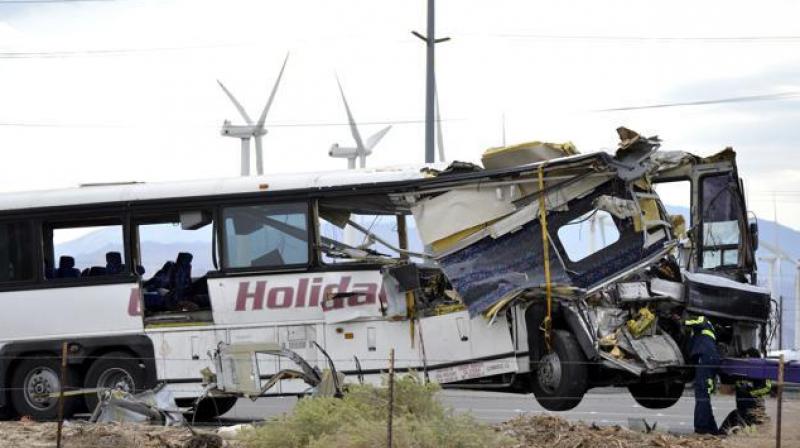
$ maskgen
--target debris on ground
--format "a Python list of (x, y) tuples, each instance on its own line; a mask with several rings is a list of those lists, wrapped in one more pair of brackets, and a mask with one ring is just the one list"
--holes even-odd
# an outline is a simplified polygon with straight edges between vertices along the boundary
[(618, 426), (600, 426), (579, 422), (573, 423), (559, 417), (547, 415), (524, 415), (495, 426), (501, 433), (515, 440), (514, 448), (563, 448), (592, 447), (635, 448), (724, 448), (723, 440), (718, 437), (690, 435), (683, 436), (657, 432), (646, 433), (634, 431)]
[[(62, 441), (65, 448), (182, 448), (232, 448), (240, 446), (235, 442), (225, 441), (211, 430), (181, 427), (170, 427), (124, 423), (94, 423), (69, 421), (64, 424)], [(53, 448), (56, 443), (57, 423), (52, 423), (18, 422), (0, 422), (0, 448)]]

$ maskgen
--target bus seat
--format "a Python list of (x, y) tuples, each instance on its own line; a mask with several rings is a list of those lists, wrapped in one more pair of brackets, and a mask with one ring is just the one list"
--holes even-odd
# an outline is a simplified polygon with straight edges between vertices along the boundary
[(149, 290), (168, 289), (172, 289), (171, 278), (173, 277), (173, 273), (175, 269), (175, 263), (171, 261), (167, 261), (155, 274), (152, 278), (146, 281), (143, 285)]
[[(107, 271), (108, 270), (104, 267), (100, 266), (92, 266), (92, 267), (88, 269), (88, 276), (93, 277), (98, 276), (102, 276), (106, 275)], [(86, 276), (86, 274), (82, 274), (82, 276)]]
[(79, 278), (81, 274), (79, 269), (75, 269), (75, 261), (73, 257), (69, 256), (61, 256), (59, 260), (59, 266), (55, 273), (55, 278)]
[(176, 259), (173, 283), (174, 291), (173, 301), (177, 302), (188, 299), (192, 283), (191, 274), (191, 264), (194, 256), (190, 253), (182, 252), (178, 254)]
[(122, 257), (120, 252), (112, 251), (106, 253), (106, 259), (107, 263), (106, 268), (106, 275), (114, 275), (119, 274), (124, 272), (125, 266), (122, 262)]

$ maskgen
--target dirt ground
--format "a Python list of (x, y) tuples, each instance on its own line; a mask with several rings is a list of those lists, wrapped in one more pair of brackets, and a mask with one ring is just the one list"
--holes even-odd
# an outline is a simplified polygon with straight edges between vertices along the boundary
[[(725, 438), (689, 435), (676, 435), (657, 432), (646, 434), (615, 426), (598, 427), (590, 424), (572, 423), (556, 416), (542, 415), (525, 415), (495, 426), (499, 430), (515, 439), (517, 448), (584, 448), (601, 447), (624, 448), (768, 448), (775, 447), (775, 435), (776, 411), (775, 400), (769, 400), (766, 407), (771, 420), (754, 434), (741, 434)], [(213, 429), (198, 429), (195, 434), (186, 428), (171, 428), (125, 424), (90, 424), (82, 422), (69, 422), (64, 426), (63, 448), (239, 448), (236, 442), (224, 441), (213, 435)], [(55, 448), (56, 423), (38, 423), (27, 421), (11, 422), (0, 422), (0, 448)], [(783, 411), (782, 442), (784, 448), (800, 448), (800, 400), (785, 401)]]
[[(63, 431), (62, 448), (228, 448), (235, 448), (236, 444), (222, 440), (207, 430), (197, 430), (195, 435), (186, 428), (172, 428), (127, 424), (92, 424), (78, 422), (65, 424)], [(18, 422), (0, 422), (0, 448), (50, 448), (56, 446), (57, 424), (53, 423)]]
[[(615, 426), (600, 427), (590, 424), (572, 423), (556, 416), (542, 415), (525, 415), (499, 425), (496, 427), (519, 442), (514, 448), (582, 448), (599, 447), (632, 448), (775, 448), (776, 406), (775, 400), (768, 400), (766, 406), (770, 420), (755, 433), (749, 434), (738, 434), (722, 438), (708, 436), (667, 434), (658, 431), (646, 434)], [(783, 407), (782, 448), (800, 448), (800, 400), (785, 401)], [(717, 416), (721, 420), (726, 416)]]

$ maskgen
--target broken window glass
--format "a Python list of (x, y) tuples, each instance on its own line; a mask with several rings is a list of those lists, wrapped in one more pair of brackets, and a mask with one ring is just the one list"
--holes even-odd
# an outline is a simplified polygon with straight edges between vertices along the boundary
[(558, 236), (570, 261), (577, 262), (611, 245), (619, 240), (620, 234), (612, 216), (608, 212), (601, 210), (593, 210), (572, 220), (558, 229)]
[(720, 175), (706, 176), (701, 180), (701, 197), (702, 203), (701, 214), (703, 222), (702, 229), (702, 267), (708, 269), (723, 266), (736, 266), (738, 262), (738, 250), (741, 238), (739, 218), (741, 214), (738, 199), (731, 185), (732, 180), (728, 172)]
[(225, 265), (229, 268), (263, 267), (274, 268), (293, 265), (302, 265), (308, 263), (308, 250), (307, 203), (288, 203), (281, 204), (257, 205), (225, 208), (223, 212), (226, 255)]
[[(398, 258), (400, 254), (394, 248), (400, 248), (397, 215), (382, 215), (350, 214), (344, 219), (337, 220), (327, 212), (321, 214), (319, 225), (323, 246), (334, 248), (353, 248), (364, 251), (364, 255)], [(408, 250), (415, 252), (422, 252), (422, 243), (418, 235), (413, 217), (406, 215)], [(359, 258), (350, 258), (347, 254), (353, 255), (361, 252), (346, 252), (334, 250), (322, 252), (323, 263), (337, 263), (359, 261)]]

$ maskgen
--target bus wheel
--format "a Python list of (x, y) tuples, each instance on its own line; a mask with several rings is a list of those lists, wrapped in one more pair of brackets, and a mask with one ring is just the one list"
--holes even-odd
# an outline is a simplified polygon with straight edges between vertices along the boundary
[(679, 401), (683, 393), (685, 386), (684, 382), (664, 381), (665, 382), (647, 383), (637, 383), (628, 385), (628, 388), (635, 401), (644, 408), (653, 409), (663, 409), (671, 407)]
[(191, 414), (185, 416), (189, 421), (204, 422), (212, 421), (214, 419), (223, 415), (232, 409), (235, 405), (237, 401), (237, 397), (206, 397), (201, 400), (195, 407)]
[[(86, 374), (84, 384), (84, 388), (119, 389), (132, 394), (141, 391), (145, 382), (145, 374), (138, 360), (128, 353), (122, 352), (109, 352), (95, 360), (89, 368)], [(85, 395), (85, 403), (89, 412), (93, 412), (98, 404), (101, 392)]]
[(552, 334), (552, 352), (544, 355), (532, 368), (533, 375), (532, 384), (533, 393), (538, 403), (546, 409), (553, 411), (564, 411), (576, 407), (581, 401), (588, 387), (588, 377), (587, 360), (575, 337), (567, 331), (559, 330), (554, 330)]
[[(11, 401), (18, 415), (23, 416), (29, 416), (35, 420), (40, 421), (56, 420), (58, 413), (58, 398), (50, 395), (61, 391), (62, 386), (60, 375), (61, 368), (59, 360), (55, 356), (24, 359), (14, 371), (12, 378)], [(66, 385), (65, 390), (76, 388), (79, 383), (77, 373), (73, 367), (67, 367), (65, 381)], [(64, 417), (71, 417), (80, 401), (74, 397), (64, 397)]]

